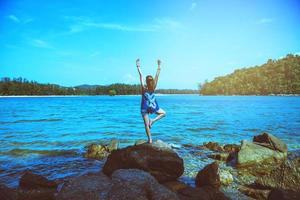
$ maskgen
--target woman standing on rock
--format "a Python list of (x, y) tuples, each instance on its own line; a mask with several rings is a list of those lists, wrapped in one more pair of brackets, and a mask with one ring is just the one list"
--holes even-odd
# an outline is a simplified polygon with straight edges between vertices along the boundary
[[(155, 79), (150, 75), (146, 75), (146, 84), (144, 84), (143, 77), (140, 67), (140, 61), (138, 58), (136, 61), (136, 65), (139, 73), (141, 86), (142, 101), (141, 102), (141, 112), (144, 122), (146, 132), (148, 139), (148, 143), (152, 143), (151, 133), (150, 130), (153, 124), (160, 119), (166, 115), (166, 113), (163, 109), (159, 108), (159, 106), (156, 100), (154, 92), (156, 88), (160, 71), (161, 67), (160, 69), (161, 61), (159, 60), (157, 61), (158, 65), (157, 71), (156, 74)], [(153, 119), (150, 118), (150, 114), (154, 113), (158, 115)]]

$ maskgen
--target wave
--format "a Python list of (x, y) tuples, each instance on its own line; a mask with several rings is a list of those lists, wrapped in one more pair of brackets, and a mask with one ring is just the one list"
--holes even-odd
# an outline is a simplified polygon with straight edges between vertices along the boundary
[(218, 130), (218, 128), (212, 127), (200, 127), (198, 128), (187, 128), (186, 130), (194, 132), (207, 131), (211, 131)]
[(25, 123), (40, 122), (52, 122), (59, 121), (63, 121), (63, 119), (53, 118), (49, 118), (51, 119), (41, 119), (25, 120), (27, 119), (13, 121), (11, 122), (0, 122), (0, 124), (10, 124), (21, 123)]
[(37, 154), (47, 156), (72, 156), (77, 155), (80, 153), (76, 150), (42, 150), (24, 149), (12, 149), (12, 150), (4, 152), (0, 152), (0, 154), (5, 155), (19, 156), (33, 154)]

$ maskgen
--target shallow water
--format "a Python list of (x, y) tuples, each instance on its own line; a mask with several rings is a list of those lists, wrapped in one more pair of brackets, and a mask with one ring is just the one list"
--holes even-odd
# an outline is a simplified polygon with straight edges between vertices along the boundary
[[(97, 171), (102, 167), (102, 162), (86, 159), (81, 156), (85, 145), (95, 142), (106, 142), (112, 139), (119, 139), (122, 147), (132, 144), (138, 139), (146, 139), (143, 123), (140, 113), (140, 96), (81, 96), (79, 97), (35, 97), (13, 98), (0, 98), (0, 181), (10, 186), (16, 186), (22, 171), (28, 169), (52, 179), (81, 174), (91, 171)], [(267, 131), (277, 136), (287, 143), (289, 150), (300, 149), (300, 97), (250, 96), (209, 96), (187, 95), (162, 95), (157, 97), (160, 107), (167, 111), (167, 117), (158, 122), (152, 128), (153, 139), (160, 139), (166, 142), (180, 145), (188, 143), (199, 144), (210, 141), (215, 141), (223, 144), (228, 143), (238, 143), (243, 139), (251, 140), (253, 136), (263, 131)], [(200, 160), (188, 152), (180, 151), (185, 161), (186, 171), (185, 175), (192, 174), (204, 166), (210, 160)]]

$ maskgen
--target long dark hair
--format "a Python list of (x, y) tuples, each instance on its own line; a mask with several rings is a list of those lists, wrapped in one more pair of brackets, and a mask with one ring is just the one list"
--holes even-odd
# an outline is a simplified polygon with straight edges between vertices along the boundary
[(149, 76), (146, 76), (146, 80), (147, 88), (149, 91), (154, 92), (154, 88), (155, 82), (152, 76), (151, 75), (147, 75)]

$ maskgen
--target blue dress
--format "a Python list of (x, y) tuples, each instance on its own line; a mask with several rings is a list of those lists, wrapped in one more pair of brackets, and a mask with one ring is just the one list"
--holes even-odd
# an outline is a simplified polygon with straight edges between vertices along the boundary
[(155, 113), (159, 110), (159, 106), (156, 100), (154, 92), (151, 92), (146, 89), (144, 89), (142, 94), (141, 109), (141, 113), (144, 114), (150, 114)]

